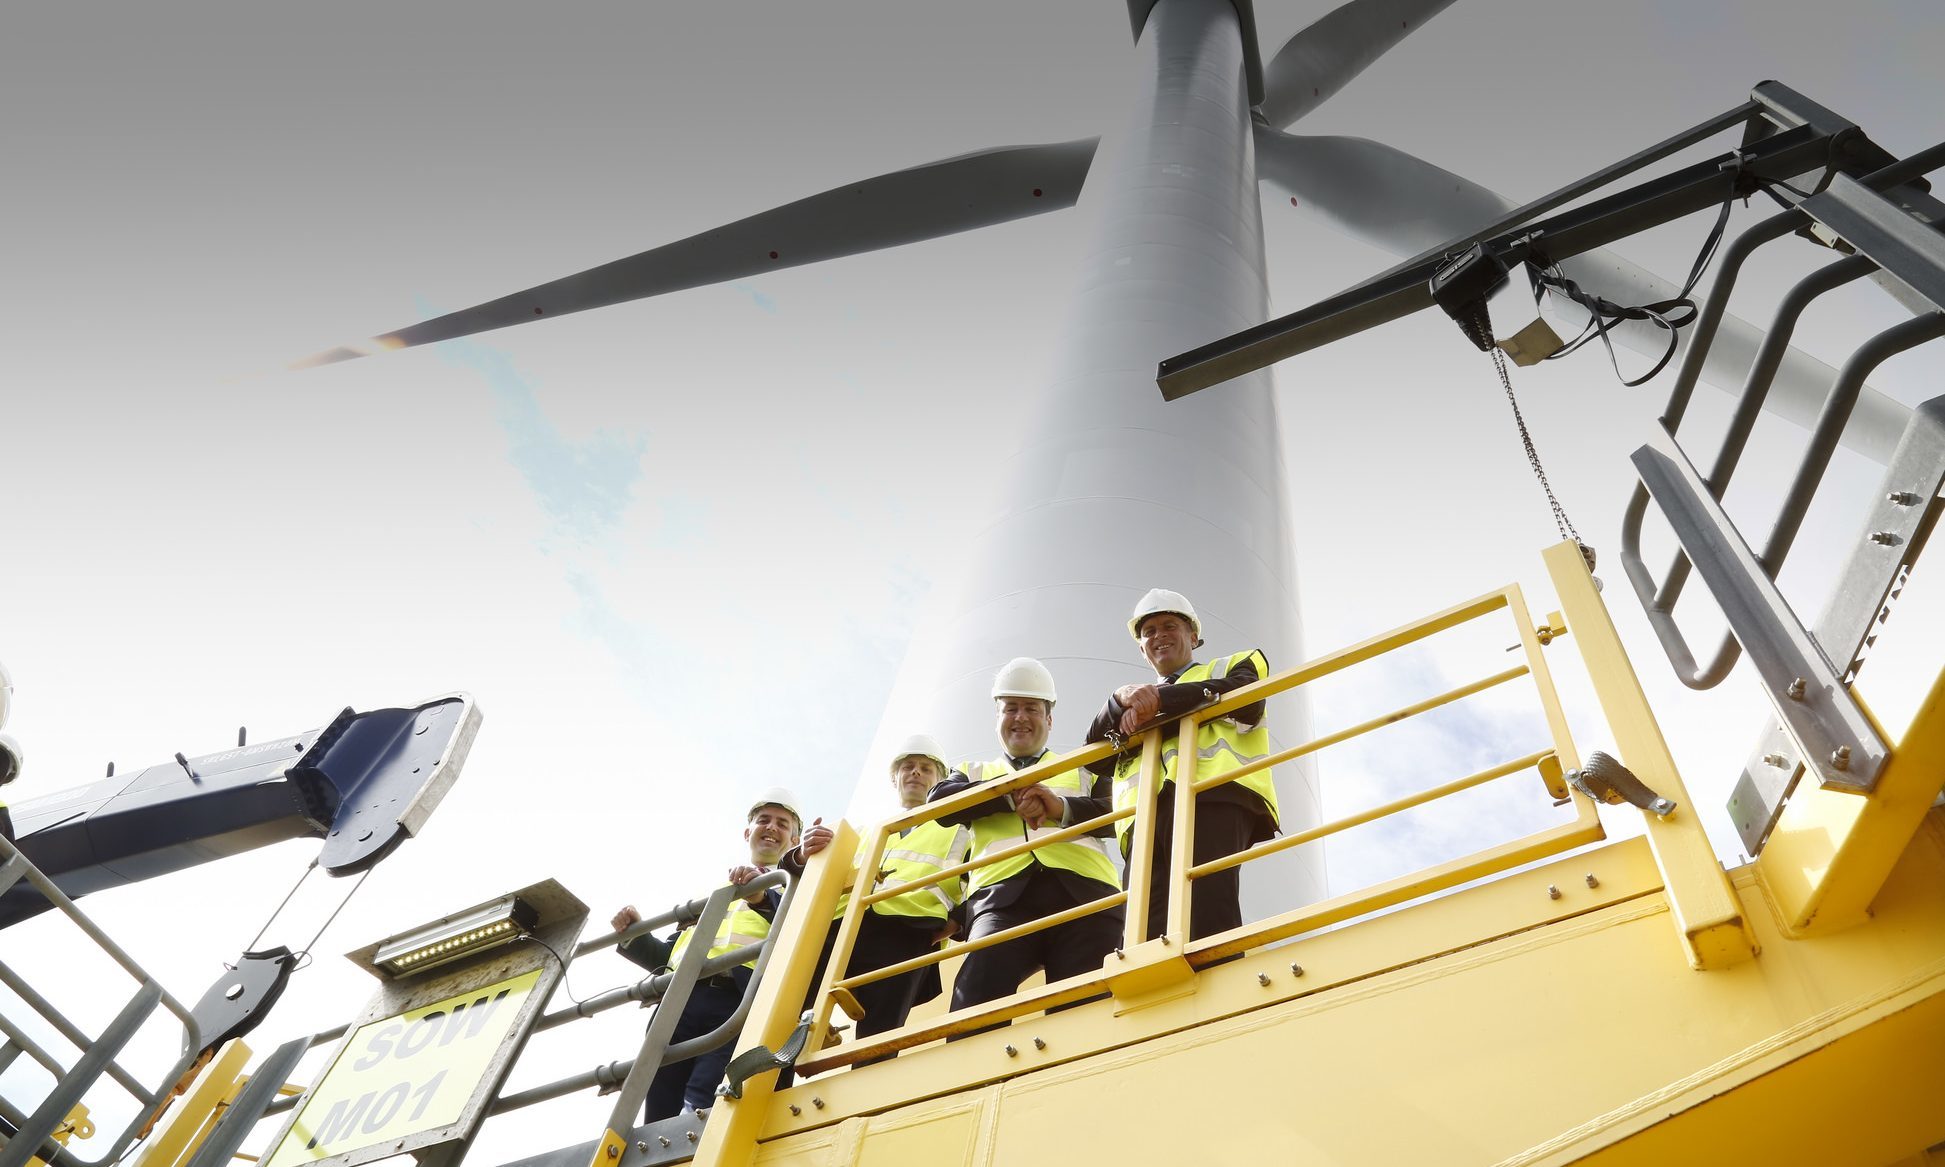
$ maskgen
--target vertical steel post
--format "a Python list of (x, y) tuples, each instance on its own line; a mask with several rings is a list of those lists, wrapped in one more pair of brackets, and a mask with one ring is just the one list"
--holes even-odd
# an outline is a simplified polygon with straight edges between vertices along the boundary
[[(1052, 375), (1020, 420), (1017, 450), (959, 470), (991, 480), (998, 513), (955, 557), (938, 606), (915, 637), (880, 730), (874, 758), (917, 728), (935, 733), (955, 758), (992, 751), (989, 679), (1006, 659), (1027, 654), (1048, 663), (1062, 696), (1053, 747), (1077, 744), (1080, 728), (1114, 687), (1149, 677), (1125, 629), (1126, 615), (1147, 589), (1162, 585), (1191, 596), (1215, 653), (1261, 646), (1274, 668), (1302, 660), (1281, 434), (1267, 372), (1254, 373), (1216, 393), (1165, 403), (1152, 379), (1159, 359), (1262, 322), (1268, 312), (1260, 205), (1241, 28), (1232, 0), (1158, 0), (1139, 33), (1125, 122), (1104, 136), (1075, 211), (1089, 220), (1074, 304)], [(1275, 882), (1278, 905), (1321, 898), (1325, 884), (1320, 854), (1272, 859), (1245, 884)], [(1306, 760), (1276, 771), (1285, 829), (1300, 829), (1317, 821), (1313, 763)], [(1271, 732), (1285, 742), (1309, 737), (1305, 708), (1294, 699), (1280, 705)]]
[(1679, 804), (1667, 817), (1643, 813), (1647, 838), (1663, 878), (1666, 895), (1690, 965), (1699, 970), (1725, 968), (1751, 958), (1756, 952), (1738, 897), (1714, 853), (1672, 757), (1577, 544), (1565, 540), (1542, 553), (1565, 615), (1572, 639), (1581, 654), (1623, 763), (1653, 790)]

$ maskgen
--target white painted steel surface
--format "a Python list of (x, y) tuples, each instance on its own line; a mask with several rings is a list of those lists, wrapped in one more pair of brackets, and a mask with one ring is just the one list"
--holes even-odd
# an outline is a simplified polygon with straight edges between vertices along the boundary
[[(1301, 651), (1285, 475), (1270, 376), (1262, 372), (1189, 400), (1164, 404), (1153, 381), (1159, 359), (1268, 318), (1259, 196), (1237, 16), (1228, 0), (1161, 0), (1138, 40), (1128, 123), (1106, 136), (1078, 201), (1088, 239), (1064, 346), (1035, 409), (1019, 417), (1019, 448), (946, 470), (996, 493), (994, 517), (962, 551), (914, 642), (878, 737), (875, 759), (912, 731), (937, 734), (953, 759), (995, 754), (990, 678), (1012, 656), (1038, 656), (1053, 670), (1059, 690), (1052, 747), (1073, 748), (1106, 695), (1119, 684), (1152, 679), (1124, 625), (1130, 609), (1151, 586), (1188, 594), (1202, 618), (1207, 645), (1198, 659), (1260, 646), (1275, 670), (1299, 662)], [(1322, 853), (1305, 848), (1245, 869), (1245, 910), (1251, 914), (1323, 896)], [(1319, 820), (1314, 768), (1306, 761), (1276, 769), (1284, 830), (1299, 830)], [(1279, 749), (1308, 737), (1308, 709), (1285, 699), (1273, 708), (1272, 733)]]

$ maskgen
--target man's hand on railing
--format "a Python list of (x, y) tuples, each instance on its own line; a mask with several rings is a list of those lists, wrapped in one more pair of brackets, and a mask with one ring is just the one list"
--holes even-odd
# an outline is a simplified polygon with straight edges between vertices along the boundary
[(803, 831), (799, 847), (805, 861), (819, 853), (828, 846), (834, 837), (832, 829), (822, 824), (821, 816), (813, 819), (812, 824)]
[(1115, 702), (1124, 708), (1119, 725), (1123, 736), (1131, 736), (1137, 726), (1155, 717), (1160, 712), (1160, 697), (1158, 687), (1153, 684), (1129, 684), (1117, 689), (1113, 695)]
[(1013, 793), (1015, 810), (1030, 828), (1037, 829), (1050, 822), (1058, 825), (1064, 814), (1064, 805), (1061, 797), (1042, 784), (1033, 784)]
[[(727, 880), (730, 884), (740, 887), (747, 884), (763, 873), (763, 869), (756, 866), (744, 864), (733, 867), (728, 871)], [(765, 893), (759, 892), (744, 898), (751, 906), (761, 905)]]
[(632, 904), (625, 906), (615, 913), (611, 920), (611, 925), (614, 931), (618, 933), (626, 930), (641, 921), (642, 917), (636, 908)]

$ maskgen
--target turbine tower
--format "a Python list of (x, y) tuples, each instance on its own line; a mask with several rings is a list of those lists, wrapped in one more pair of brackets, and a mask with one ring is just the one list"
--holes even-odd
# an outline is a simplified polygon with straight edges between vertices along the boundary
[[(1211, 652), (1263, 648), (1274, 670), (1302, 659), (1283, 452), (1268, 372), (1165, 405), (1153, 382), (1157, 362), (1268, 318), (1258, 171), (1332, 226), (1407, 257), (1489, 223), (1513, 204), (1492, 191), (1377, 142), (1283, 133), (1452, 0), (1351, 0), (1309, 25), (1262, 64), (1250, 0), (1127, 0), (1136, 49), (1122, 122), (1099, 139), (988, 149), (846, 184), (670, 244), (310, 358), (301, 365), (328, 363), (937, 237), (1077, 205), (1088, 244), (1060, 354), (1019, 430), (1017, 449), (950, 471), (991, 498), (992, 516), (947, 567), (932, 614), (916, 635), (864, 774), (875, 792), (887, 743), (920, 729), (936, 734), (956, 757), (994, 749), (988, 686), (996, 667), (1017, 654), (1047, 661), (1063, 695), (1053, 736), (1056, 749), (1078, 744), (1081, 726), (1112, 687), (1144, 676), (1123, 621), (1138, 595), (1157, 585), (1186, 593), (1199, 608)], [(1251, 913), (1323, 895), (1322, 857), (1307, 847), (1258, 864), (1244, 882)], [(1670, 284), (1599, 251), (1574, 260), (1567, 273), (1593, 293), (1635, 304), (1671, 294)], [(1880, 456), (1903, 427), (1902, 405), (1867, 393), (1847, 440)], [(1317, 821), (1316, 776), (1307, 761), (1277, 768), (1285, 831)], [(1819, 398), (1832, 370), (1792, 351), (1771, 395), (1781, 410)], [(1729, 321), (1705, 377), (1738, 385), (1737, 329), (1752, 350), (1755, 329)], [(1307, 712), (1292, 702), (1270, 711), (1279, 748), (1307, 737)], [(1662, 335), (1621, 329), (1616, 338), (1659, 354)]]

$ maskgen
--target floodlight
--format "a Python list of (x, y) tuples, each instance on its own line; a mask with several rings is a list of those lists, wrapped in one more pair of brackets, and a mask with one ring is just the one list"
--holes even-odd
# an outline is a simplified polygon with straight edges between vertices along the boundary
[(534, 909), (517, 895), (508, 895), (492, 902), (386, 940), (379, 945), (373, 961), (377, 968), (393, 978), (410, 975), (491, 949), (530, 933), (538, 917)]

